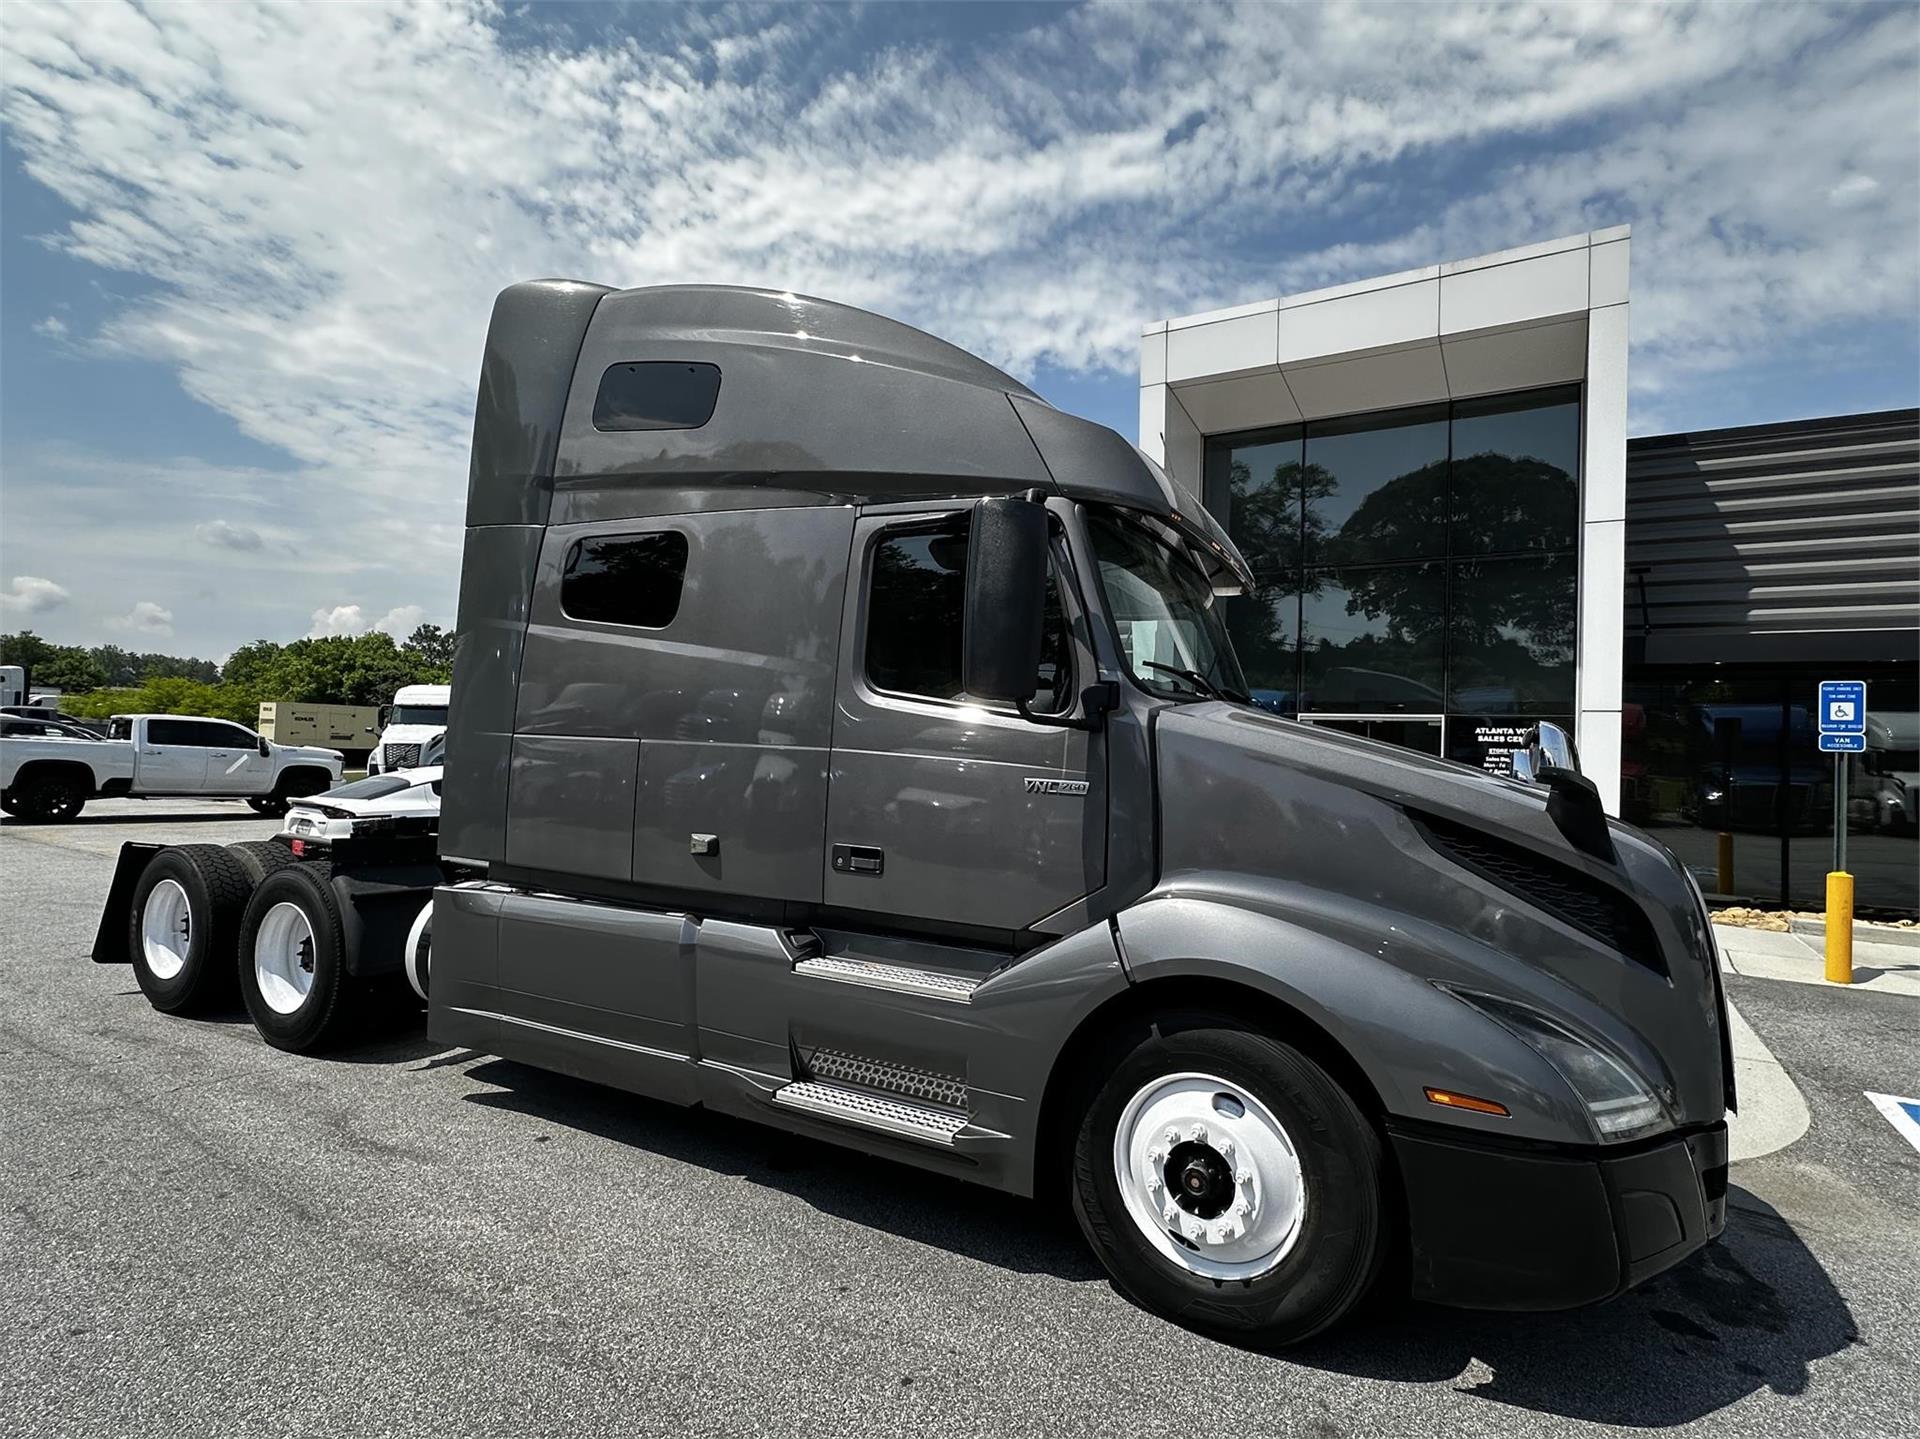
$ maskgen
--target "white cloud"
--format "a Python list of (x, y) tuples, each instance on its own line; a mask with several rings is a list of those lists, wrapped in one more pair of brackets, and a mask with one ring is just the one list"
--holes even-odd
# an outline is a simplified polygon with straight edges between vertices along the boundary
[(15, 575), (6, 590), (0, 592), (0, 612), (25, 616), (46, 612), (66, 604), (71, 593), (64, 587), (48, 579), (26, 575)]
[(245, 552), (259, 551), (264, 541), (259, 531), (249, 526), (235, 524), (222, 519), (217, 519), (196, 525), (195, 534), (202, 542), (217, 548)]
[(130, 631), (143, 635), (157, 637), (171, 637), (174, 633), (174, 616), (171, 609), (150, 600), (136, 601), (128, 614), (111, 619), (107, 622), (110, 628)]
[(323, 638), (337, 636), (358, 636), (366, 633), (369, 627), (361, 606), (351, 604), (316, 609), (312, 616), (312, 625), (308, 632), (307, 638)]
[[(499, 7), (469, 6), (15, 4), (0, 114), (26, 170), (78, 212), (53, 242), (74, 258), (143, 278), (145, 298), (90, 326), (91, 345), (172, 365), (186, 391), (298, 465), (296, 475), (265, 472), (221, 519), (292, 555), (293, 578), (249, 590), (291, 632), (330, 594), (299, 587), (299, 572), (351, 571), (368, 616), (401, 600), (451, 611), (475, 375), (492, 294), (514, 280), (562, 273), (624, 286), (698, 280), (772, 285), (840, 298), (920, 323), (1011, 368), (1133, 372), (1140, 322), (1632, 220), (1636, 413), (1712, 371), (1796, 360), (1830, 334), (1913, 314), (1920, 299), (1920, 108), (1912, 104), (1920, 19), (1912, 8), (1710, 5), (1085, 7), (982, 40), (874, 44), (857, 9), (654, 9), (644, 38), (580, 39), (535, 11), (509, 41)], [(203, 534), (230, 567), (250, 556)]]
[(47, 316), (35, 322), (32, 327), (34, 332), (49, 339), (64, 339), (70, 330), (66, 321), (58, 316)]
[(366, 608), (358, 604), (343, 604), (315, 609), (307, 638), (320, 638), (332, 636), (358, 636), (373, 632), (385, 633), (398, 642), (404, 642), (426, 618), (428, 612), (418, 604), (395, 605), (377, 619), (368, 621)]
[(394, 607), (372, 625), (373, 630), (388, 634), (398, 642), (404, 642), (426, 618), (426, 612), (423, 607), (416, 604), (409, 604)]

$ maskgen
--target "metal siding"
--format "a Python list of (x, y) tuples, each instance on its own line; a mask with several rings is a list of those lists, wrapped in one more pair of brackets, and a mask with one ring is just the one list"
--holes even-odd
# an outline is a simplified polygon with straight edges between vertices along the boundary
[(1630, 643), (1644, 639), (1647, 663), (1710, 661), (1739, 652), (1743, 658), (1800, 658), (1815, 636), (1850, 632), (1850, 643), (1892, 660), (1913, 660), (1920, 642), (1920, 411), (1906, 410), (1636, 439), (1627, 448), (1626, 633)]

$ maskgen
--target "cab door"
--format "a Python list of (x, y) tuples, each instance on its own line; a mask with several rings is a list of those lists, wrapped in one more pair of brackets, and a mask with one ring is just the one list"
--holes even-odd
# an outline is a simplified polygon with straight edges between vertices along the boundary
[(144, 721), (136, 756), (136, 792), (158, 794), (203, 793), (208, 763), (208, 750), (198, 722), (186, 719), (155, 718)]
[(236, 725), (213, 721), (201, 721), (198, 727), (203, 733), (207, 746), (206, 787), (209, 793), (249, 795), (265, 794), (271, 790), (273, 762), (258, 753), (259, 736)]
[[(951, 928), (961, 931), (1024, 931), (1102, 887), (1105, 876), (1106, 775), (1101, 740), (1087, 731), (1040, 724), (965, 695), (960, 682), (968, 510), (960, 506), (865, 513), (856, 524), (841, 646), (829, 788), (823, 897), (829, 909), (869, 917), (877, 928)], [(1042, 660), (1031, 711), (1069, 713), (1093, 673), (1085, 617), (1062, 542), (1055, 544)]]

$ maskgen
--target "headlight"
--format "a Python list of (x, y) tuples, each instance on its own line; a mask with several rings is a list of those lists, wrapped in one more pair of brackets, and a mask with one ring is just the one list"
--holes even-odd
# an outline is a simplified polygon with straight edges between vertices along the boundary
[(1443, 986), (1454, 997), (1485, 1015), (1531, 1047), (1561, 1074), (1582, 1100), (1598, 1140), (1618, 1143), (1671, 1127), (1671, 1120), (1660, 1098), (1623, 1058), (1529, 1005), (1491, 995)]

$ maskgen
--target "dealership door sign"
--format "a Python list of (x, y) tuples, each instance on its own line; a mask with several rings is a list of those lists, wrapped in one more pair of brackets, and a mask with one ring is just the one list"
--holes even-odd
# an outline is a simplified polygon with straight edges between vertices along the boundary
[(1490, 773), (1508, 776), (1512, 775), (1512, 752), (1524, 746), (1533, 725), (1489, 721), (1474, 723), (1471, 732), (1473, 742), (1481, 767)]

